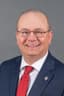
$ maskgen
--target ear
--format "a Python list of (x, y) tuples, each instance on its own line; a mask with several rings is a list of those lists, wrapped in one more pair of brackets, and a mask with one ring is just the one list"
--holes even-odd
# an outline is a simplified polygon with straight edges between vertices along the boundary
[(49, 44), (51, 44), (53, 37), (53, 32), (51, 30), (49, 33)]

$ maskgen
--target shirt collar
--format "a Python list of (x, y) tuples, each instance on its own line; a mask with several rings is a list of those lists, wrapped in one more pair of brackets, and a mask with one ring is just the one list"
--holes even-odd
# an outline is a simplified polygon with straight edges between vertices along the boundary
[[(41, 58), (32, 64), (30, 66), (31, 66), (36, 70), (39, 72), (45, 61), (48, 55), (48, 51), (44, 56), (44, 57)], [(25, 66), (29, 66), (29, 64), (26, 63), (23, 56), (22, 57), (22, 62), (21, 60), (20, 70), (24, 68)]]

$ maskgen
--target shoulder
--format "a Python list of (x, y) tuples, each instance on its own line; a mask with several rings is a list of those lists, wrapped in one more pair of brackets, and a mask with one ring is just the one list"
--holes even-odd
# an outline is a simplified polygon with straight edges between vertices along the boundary
[(6, 60), (1, 63), (0, 68), (2, 70), (8, 70), (6, 69), (10, 70), (8, 69), (17, 65), (17, 63), (21, 61), (21, 56), (16, 56), (18, 57), (14, 57), (10, 59)]
[(49, 54), (48, 58), (49, 56), (48, 61), (52, 61), (49, 63), (52, 63), (56, 70), (59, 71), (64, 71), (64, 63), (62, 62), (50, 53)]
[(55, 57), (53, 57), (53, 58), (55, 62), (55, 66), (59, 68), (63, 67), (64, 69), (64, 63), (59, 60)]
[(54, 60), (54, 64), (55, 68), (57, 74), (62, 75), (64, 72), (64, 63), (57, 59), (56, 57), (52, 56), (53, 60)]

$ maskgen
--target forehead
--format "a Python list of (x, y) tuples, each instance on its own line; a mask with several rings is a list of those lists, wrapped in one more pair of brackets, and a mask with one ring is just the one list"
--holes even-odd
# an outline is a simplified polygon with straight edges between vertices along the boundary
[(17, 27), (20, 28), (24, 28), (22, 27), (29, 28), (45, 28), (43, 29), (48, 28), (48, 20), (47, 16), (43, 13), (39, 12), (27, 12), (29, 13), (24, 13), (23, 16), (22, 14), (18, 20)]

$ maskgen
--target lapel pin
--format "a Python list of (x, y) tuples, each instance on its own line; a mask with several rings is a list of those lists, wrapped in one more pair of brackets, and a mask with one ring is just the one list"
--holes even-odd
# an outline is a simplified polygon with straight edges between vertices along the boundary
[(48, 76), (45, 76), (44, 79), (46, 82), (48, 80)]

